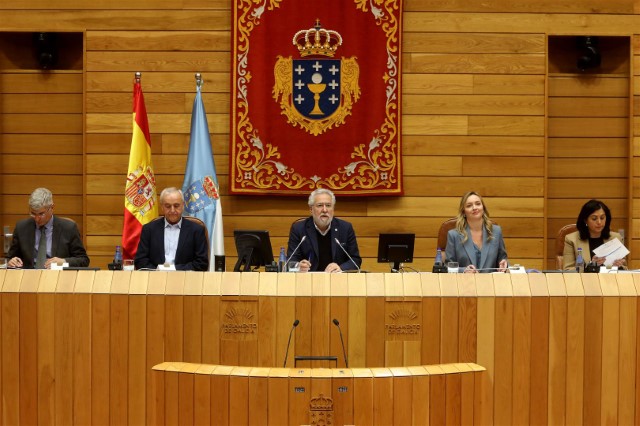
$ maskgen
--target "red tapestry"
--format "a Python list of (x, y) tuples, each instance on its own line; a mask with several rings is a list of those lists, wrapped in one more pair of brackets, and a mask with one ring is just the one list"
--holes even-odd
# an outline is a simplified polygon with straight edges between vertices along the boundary
[(401, 154), (401, 26), (402, 0), (234, 0), (233, 13), (230, 167), (230, 193), (235, 194), (261, 194), (284, 195), (306, 194), (320, 186), (345, 195), (402, 195)]

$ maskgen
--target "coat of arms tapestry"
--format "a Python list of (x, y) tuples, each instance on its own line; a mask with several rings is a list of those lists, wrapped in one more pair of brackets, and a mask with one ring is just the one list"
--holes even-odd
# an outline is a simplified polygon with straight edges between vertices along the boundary
[(323, 187), (344, 195), (402, 195), (401, 144), (401, 48), (402, 0), (233, 0), (230, 169), (230, 194), (306, 195), (313, 189)]

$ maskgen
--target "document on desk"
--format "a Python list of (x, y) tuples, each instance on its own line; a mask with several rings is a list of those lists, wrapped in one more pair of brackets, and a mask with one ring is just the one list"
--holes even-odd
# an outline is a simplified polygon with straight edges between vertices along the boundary
[(622, 259), (630, 253), (628, 249), (623, 245), (621, 241), (614, 237), (613, 239), (605, 243), (598, 247), (594, 250), (594, 254), (599, 257), (605, 257), (606, 259), (604, 265), (607, 266), (612, 265), (615, 260)]

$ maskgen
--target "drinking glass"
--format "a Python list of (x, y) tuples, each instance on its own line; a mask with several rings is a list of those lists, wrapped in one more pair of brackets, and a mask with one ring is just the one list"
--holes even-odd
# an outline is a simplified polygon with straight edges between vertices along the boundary
[(298, 261), (289, 261), (287, 267), (287, 271), (290, 272), (299, 272), (300, 270), (300, 262)]
[(459, 264), (460, 263), (451, 261), (452, 262), (447, 262), (448, 273), (458, 273), (459, 271)]
[(135, 270), (134, 264), (134, 260), (132, 259), (125, 259), (123, 262), (123, 270), (127, 270), (131, 271)]

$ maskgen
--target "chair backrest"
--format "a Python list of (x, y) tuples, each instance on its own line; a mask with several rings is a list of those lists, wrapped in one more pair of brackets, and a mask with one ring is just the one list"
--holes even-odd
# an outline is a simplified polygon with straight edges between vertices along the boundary
[(211, 261), (210, 256), (210, 242), (209, 237), (208, 230), (204, 222), (200, 219), (196, 217), (188, 216), (183, 216), (183, 219), (189, 220), (189, 221), (199, 225), (203, 227), (205, 233), (207, 246), (207, 250), (209, 261)]
[[(455, 229), (456, 225), (457, 218), (456, 217), (445, 220), (441, 225), (438, 234), (437, 244), (438, 244), (437, 248), (441, 248), (443, 255), (446, 250), (447, 239), (448, 239), (447, 235), (450, 230)], [(499, 225), (495, 221), (491, 222), (495, 225)]]
[(558, 232), (556, 239), (555, 245), (556, 265), (557, 269), (563, 269), (563, 263), (564, 243), (566, 235), (577, 231), (577, 227), (575, 223), (563, 226)]
[(447, 237), (448, 231), (455, 228), (457, 218), (456, 217), (445, 220), (441, 225), (438, 234), (437, 244), (437, 248), (441, 249), (444, 254), (447, 242)]
[(307, 217), (302, 217), (295, 219), (292, 223), (290, 228), (290, 232), (289, 235), (291, 235), (291, 231), (292, 231), (295, 224), (303, 221), (307, 219), (308, 215)]

